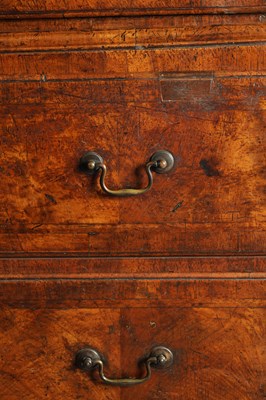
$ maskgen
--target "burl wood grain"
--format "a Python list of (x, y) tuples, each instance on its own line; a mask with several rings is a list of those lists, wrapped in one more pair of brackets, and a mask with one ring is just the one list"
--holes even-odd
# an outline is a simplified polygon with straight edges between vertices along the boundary
[[(265, 294), (259, 280), (217, 281), (159, 281), (149, 280), (137, 282), (88, 280), (72, 282), (31, 281), (2, 283), (1, 302), (4, 306), (0, 314), (1, 365), (0, 370), (1, 400), (69, 399), (112, 400), (151, 399), (236, 400), (253, 400), (264, 399), (263, 386), (265, 382), (265, 311), (261, 308)], [(90, 376), (74, 368), (73, 361), (76, 351), (86, 346), (93, 346), (106, 357), (106, 375), (111, 376), (140, 376), (143, 372), (138, 364), (139, 360), (150, 352), (151, 347), (159, 344), (169, 346), (174, 353), (175, 360), (173, 366), (167, 371), (153, 371), (151, 381), (137, 387), (119, 389), (102, 385), (99, 381), (97, 373)], [(12, 286), (16, 288), (11, 301)], [(252, 291), (252, 299), (247, 300)]]

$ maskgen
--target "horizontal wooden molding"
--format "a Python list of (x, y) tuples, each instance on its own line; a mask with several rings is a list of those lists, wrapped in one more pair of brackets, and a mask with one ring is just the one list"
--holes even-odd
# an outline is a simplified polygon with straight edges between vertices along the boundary
[(111, 307), (115, 308), (138, 307), (144, 308), (149, 307), (158, 309), (168, 307), (263, 307), (266, 303), (266, 293), (265, 288), (266, 280), (260, 279), (236, 279), (232, 280), (224, 279), (201, 279), (179, 279), (167, 280), (163, 279), (153, 280), (146, 279), (138, 280), (127, 279), (115, 280), (106, 279), (94, 280), (75, 280), (71, 279), (29, 280), (12, 280), (0, 281), (0, 304), (6, 307), (23, 308), (62, 308)]
[[(235, 23), (230, 20), (221, 21), (221, 26), (211, 21), (205, 25), (190, 25), (188, 21), (177, 26), (168, 26), (169, 22), (166, 17), (164, 27), (157, 27), (153, 20), (153, 25), (148, 23), (145, 28), (132, 28), (132, 22), (128, 21), (128, 28), (125, 27), (119, 28), (119, 24), (111, 29), (106, 28), (101, 30), (96, 29), (78, 30), (65, 29), (53, 31), (46, 31), (44, 26), (39, 26), (39, 32), (33, 29), (29, 26), (27, 31), (21, 32), (4, 32), (0, 33), (0, 52), (32, 52), (61, 51), (66, 52), (78, 50), (81, 51), (88, 50), (126, 48), (132, 48), (137, 50), (141, 50), (151, 48), (170, 48), (176, 46), (186, 46), (224, 44), (248, 43), (265, 41), (265, 25), (259, 21), (259, 17), (256, 17), (257, 22), (243, 23), (238, 19)], [(2, 30), (6, 29), (3, 25)], [(9, 29), (12, 28), (9, 24)]]
[(49, 0), (44, 2), (40, 0), (22, 2), (18, 0), (2, 0), (0, 7), (0, 14), (2, 18), (54, 18), (55, 16), (68, 17), (83, 16), (81, 17), (96, 16), (137, 15), (194, 14), (208, 13), (217, 14), (261, 12), (266, 9), (264, 0), (251, 0), (253, 1), (239, 0), (235, 2), (224, 0), (214, 0), (216, 1), (206, 0), (202, 1), (198, 0), (162, 0), (164, 1), (156, 0), (155, 1), (149, 0), (145, 1), (141, 0), (136, 0), (133, 8), (131, 0), (117, 0), (101, 1), (93, 0), (89, 2), (85, 2), (81, 0), (70, 0), (66, 2), (63, 0)]
[(52, 258), (48, 256), (45, 258), (4, 258), (0, 259), (0, 279), (49, 278), (102, 278), (110, 278), (114, 279), (123, 278), (166, 278), (170, 279), (179, 278), (197, 278), (202, 279), (211, 278), (215, 279), (222, 278), (234, 279), (266, 277), (266, 258), (262, 256), (195, 256), (179, 257), (121, 258), (114, 257), (112, 258), (104, 257), (89, 258), (85, 257), (81, 258), (75, 257)]

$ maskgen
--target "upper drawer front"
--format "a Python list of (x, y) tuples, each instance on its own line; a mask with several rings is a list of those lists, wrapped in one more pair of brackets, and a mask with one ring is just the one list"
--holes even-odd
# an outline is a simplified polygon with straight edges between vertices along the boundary
[[(1, 193), (1, 240), (2, 252), (72, 252), (84, 254), (133, 255), (154, 255), (242, 253), (258, 253), (264, 250), (265, 242), (263, 232), (265, 153), (263, 146), (265, 136), (263, 114), (265, 106), (264, 47), (261, 43), (262, 24), (260, 16), (244, 17), (225, 17), (217, 28), (217, 18), (194, 20), (191, 16), (183, 22), (193, 44), (207, 42), (212, 45), (183, 46), (177, 34), (178, 19), (166, 19), (163, 31), (161, 19), (150, 19), (144, 33), (143, 20), (134, 28), (135, 36), (132, 43), (130, 34), (123, 29), (131, 24), (130, 18), (109, 22), (82, 38), (81, 31), (70, 34), (72, 27), (67, 23), (53, 22), (55, 29), (51, 34), (49, 24), (40, 23), (41, 32), (37, 33), (36, 21), (28, 25), (31, 32), (21, 37), (16, 23), (5, 25), (17, 31), (11, 35), (2, 28), (5, 46), (0, 58), (1, 68)], [(97, 151), (104, 159), (108, 168), (106, 182), (109, 187), (144, 187), (147, 180), (143, 167), (151, 155), (159, 149), (168, 149), (175, 155), (175, 169), (168, 174), (154, 176), (153, 190), (143, 195), (125, 198), (110, 197), (102, 193), (97, 177), (88, 176), (79, 169), (79, 159), (89, 150)], [(107, 39), (106, 49), (98, 49), (100, 37)], [(162, 37), (160, 32), (171, 32), (173, 36)], [(124, 39), (129, 42), (123, 49), (116, 41), (123, 43)], [(48, 32), (46, 38), (49, 48), (45, 48), (45, 26)], [(235, 44), (243, 38), (248, 42)], [(210, 33), (212, 29), (217, 32), (214, 37)], [(203, 36), (198, 35), (201, 26)]]
[(130, 0), (98, 0), (85, 1), (83, 0), (70, 0), (66, 2), (65, 0), (34, 0), (23, 2), (16, 0), (2, 0), (0, 7), (0, 16), (5, 18), (16, 17), (28, 17), (39, 18), (44, 16), (48, 17), (52, 17), (60, 15), (69, 17), (84, 15), (141, 15), (164, 14), (179, 14), (202, 13), (230, 13), (253, 12), (261, 11), (266, 8), (264, 0), (240, 0), (236, 1), (226, 0)]

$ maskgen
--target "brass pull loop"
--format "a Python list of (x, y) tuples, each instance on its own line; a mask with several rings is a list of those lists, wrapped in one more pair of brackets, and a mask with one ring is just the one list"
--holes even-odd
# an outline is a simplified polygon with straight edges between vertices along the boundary
[(95, 349), (90, 348), (86, 348), (79, 351), (76, 355), (75, 363), (76, 367), (82, 370), (86, 371), (90, 371), (94, 369), (94, 368), (98, 368), (100, 377), (103, 382), (110, 385), (123, 386), (128, 386), (133, 385), (140, 384), (145, 382), (151, 378), (151, 367), (160, 369), (164, 369), (172, 365), (173, 361), (173, 355), (171, 351), (167, 348), (162, 346), (152, 348), (150, 354), (144, 361), (146, 368), (146, 375), (142, 378), (108, 378), (104, 373), (104, 363), (103, 359)]
[(149, 161), (146, 163), (145, 168), (147, 173), (148, 179), (148, 185), (144, 188), (136, 189), (132, 188), (124, 189), (113, 190), (108, 188), (105, 183), (107, 168), (101, 156), (95, 152), (89, 151), (81, 158), (80, 163), (81, 166), (86, 169), (87, 173), (92, 174), (96, 172), (100, 171), (100, 181), (101, 189), (106, 193), (113, 196), (117, 196), (121, 197), (138, 195), (145, 193), (151, 189), (153, 181), (152, 171), (161, 174), (169, 172), (173, 168), (174, 164), (174, 159), (173, 155), (169, 152), (165, 150), (160, 150), (153, 154)]

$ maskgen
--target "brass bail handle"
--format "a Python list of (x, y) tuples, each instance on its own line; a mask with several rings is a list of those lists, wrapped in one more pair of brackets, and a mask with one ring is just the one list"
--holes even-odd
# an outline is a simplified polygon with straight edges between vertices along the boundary
[(147, 381), (151, 378), (151, 368), (163, 369), (167, 368), (172, 365), (173, 361), (173, 353), (167, 348), (163, 346), (157, 346), (152, 349), (149, 356), (144, 360), (144, 362), (146, 369), (146, 375), (141, 378), (109, 378), (105, 376), (104, 369), (104, 363), (103, 359), (98, 352), (94, 349), (90, 348), (86, 348), (79, 351), (76, 355), (75, 363), (76, 367), (82, 370), (86, 371), (90, 371), (98, 367), (100, 377), (103, 382), (110, 385), (119, 386), (129, 386), (143, 383)]
[(168, 151), (164, 150), (159, 150), (151, 156), (150, 160), (146, 163), (145, 168), (147, 173), (148, 179), (148, 183), (146, 187), (138, 189), (132, 188), (120, 189), (116, 190), (110, 189), (106, 186), (105, 181), (107, 170), (106, 164), (104, 162), (102, 157), (98, 154), (92, 151), (87, 152), (80, 160), (80, 165), (90, 174), (100, 172), (100, 184), (102, 191), (110, 195), (122, 197), (129, 196), (133, 196), (145, 193), (151, 189), (153, 182), (153, 178), (152, 171), (157, 173), (162, 174), (169, 172), (173, 168), (174, 164), (174, 158), (172, 154)]

